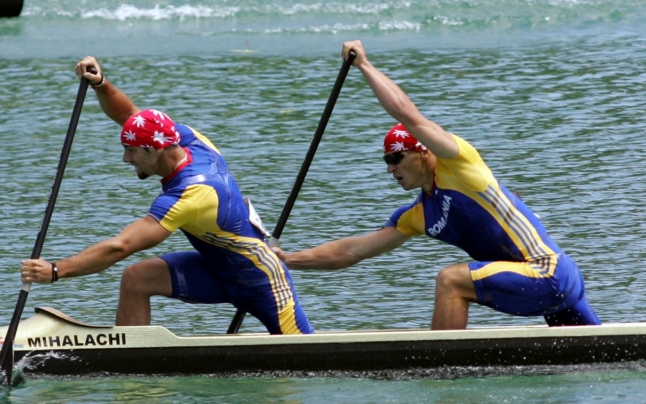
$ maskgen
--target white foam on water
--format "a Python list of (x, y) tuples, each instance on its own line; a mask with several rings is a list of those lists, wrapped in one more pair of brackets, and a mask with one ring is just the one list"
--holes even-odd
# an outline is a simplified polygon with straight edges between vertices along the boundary
[(102, 18), (108, 20), (118, 20), (122, 21), (132, 19), (166, 20), (177, 18), (181, 20), (188, 17), (197, 18), (220, 18), (233, 17), (240, 11), (240, 7), (224, 7), (214, 8), (202, 5), (196, 6), (185, 5), (177, 7), (173, 6), (168, 6), (164, 7), (156, 6), (153, 8), (140, 8), (130, 5), (121, 5), (113, 11), (103, 8), (82, 13), (82, 18)]

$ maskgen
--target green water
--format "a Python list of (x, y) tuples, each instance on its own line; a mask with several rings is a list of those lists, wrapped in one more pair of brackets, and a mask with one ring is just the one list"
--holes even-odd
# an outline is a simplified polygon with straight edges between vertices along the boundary
[[(244, 37), (238, 30), (223, 33), (237, 41), (223, 44), (221, 36), (209, 51), (198, 50), (203, 31), (186, 22), (145, 20), (142, 28), (134, 18), (118, 21), (74, 17), (34, 10), (58, 7), (58, 2), (44, 1), (20, 21), (0, 22), (0, 44), (19, 43), (21, 48), (0, 45), (0, 236), (1, 324), (8, 324), (20, 289), (19, 262), (30, 255), (39, 228), (78, 87), (72, 66), (89, 52), (100, 59), (107, 74), (143, 108), (155, 107), (208, 135), (224, 154), (239, 184), (270, 229), (277, 220), (306, 153), (342, 62), (338, 54), (343, 40), (363, 38), (372, 62), (394, 78), (429, 117), (473, 143), (503, 183), (518, 192), (542, 219), (554, 239), (577, 261), (583, 272), (590, 301), (604, 322), (646, 322), (646, 281), (640, 266), (644, 263), (646, 143), (644, 132), (646, 44), (638, 16), (641, 2), (588, 2), (584, 13), (577, 2), (537, 2), (517, 8), (506, 2), (464, 3), (439, 2), (439, 8), (424, 9), (426, 14), (461, 14), (467, 28), (448, 24), (437, 30), (429, 17), (419, 30), (356, 28), (318, 34), (315, 28), (344, 18), (310, 7), (304, 35), (297, 29), (268, 36), (255, 31), (251, 37), (259, 52), (235, 53)], [(203, 403), (329, 403), (473, 403), (526, 402), (583, 403), (646, 402), (644, 368), (640, 364), (566, 368), (545, 373), (525, 369), (509, 374), (466, 372), (464, 377), (442, 380), (430, 378), (391, 380), (352, 377), (302, 378), (273, 376), (225, 379), (207, 377), (55, 379), (27, 376), (26, 383), (0, 395), (0, 402), (102, 403), (106, 402)], [(377, 230), (396, 208), (411, 201), (416, 194), (402, 191), (386, 173), (380, 155), (382, 134), (395, 122), (383, 112), (358, 72), (352, 68), (281, 239), (284, 250), (299, 250), (330, 239)], [(461, 251), (421, 237), (390, 253), (336, 273), (291, 272), (303, 306), (316, 330), (380, 329), (428, 327), (433, 309), (434, 277), (442, 267), (469, 259)], [(103, 115), (90, 89), (42, 256), (57, 260), (118, 232), (125, 224), (144, 215), (160, 188), (156, 180), (139, 181), (130, 167), (122, 163), (117, 126)], [(179, 233), (155, 249), (140, 253), (100, 274), (31, 288), (24, 318), (37, 306), (52, 306), (84, 322), (107, 324), (114, 322), (120, 273), (128, 263), (167, 251), (189, 248)], [(224, 333), (234, 313), (233, 308), (190, 305), (165, 299), (153, 299), (153, 321), (179, 334)], [(543, 324), (542, 318), (519, 318), (472, 306), (469, 324), (490, 326)], [(238, 16), (240, 26), (262, 25), (263, 18), (277, 25), (298, 24), (297, 18), (254, 11)], [(398, 3), (397, 13), (353, 11), (363, 19), (416, 21), (415, 12)], [(102, 38), (106, 46), (71, 48), (65, 39), (71, 29), (95, 42)], [(248, 316), (240, 332), (263, 332), (261, 324)], [(156, 39), (163, 52), (141, 46)], [(105, 1), (96, 7), (114, 10), (116, 3)], [(543, 24), (537, 14), (553, 16)], [(141, 34), (125, 34), (127, 25)], [(108, 41), (111, 29), (119, 40)]]
[(522, 376), (510, 376), (448, 380), (389, 380), (310, 378), (306, 379), (282, 378), (260, 378), (216, 379), (207, 377), (102, 379), (90, 381), (86, 380), (31, 380), (26, 387), (14, 389), (3, 400), (13, 403), (31, 403), (35, 402), (62, 403), (110, 402), (129, 403), (321, 403), (453, 403), (466, 404), (475, 403), (617, 403), (644, 403), (643, 382), (645, 374), (643, 369), (631, 369), (576, 372), (562, 375)]

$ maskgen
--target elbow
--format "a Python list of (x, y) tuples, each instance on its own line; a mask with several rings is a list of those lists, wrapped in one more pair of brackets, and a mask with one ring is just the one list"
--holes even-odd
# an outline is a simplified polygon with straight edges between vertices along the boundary
[(128, 247), (128, 243), (121, 240), (115, 238), (108, 241), (107, 244), (108, 249), (107, 253), (116, 262), (120, 261), (126, 258), (131, 255), (135, 251), (131, 251)]
[(408, 97), (404, 95), (404, 96), (391, 101), (393, 106), (389, 112), (392, 117), (396, 120), (401, 123), (410, 130), (410, 127), (414, 126), (421, 116), (421, 114), (416, 106)]

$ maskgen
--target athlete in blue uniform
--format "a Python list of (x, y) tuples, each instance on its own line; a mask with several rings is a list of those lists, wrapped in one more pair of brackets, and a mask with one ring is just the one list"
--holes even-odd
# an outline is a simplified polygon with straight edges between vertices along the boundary
[(549, 325), (597, 325), (601, 322), (587, 300), (582, 275), (577, 266), (550, 237), (537, 216), (515, 195), (498, 182), (475, 148), (463, 139), (446, 131), (420, 114), (416, 106), (396, 84), (369, 63), (362, 45), (359, 41), (344, 43), (342, 54), (346, 60), (350, 51), (357, 53), (353, 64), (362, 72), (384, 109), (400, 122), (389, 131), (384, 140), (384, 159), (388, 166), (387, 170), (405, 190), (423, 189), (414, 202), (397, 210), (382, 229), (362, 236), (345, 238), (288, 255), (276, 247), (277, 253), (291, 269), (340, 269), (396, 248), (413, 236), (426, 235), (458, 247), (468, 253), (475, 261), (453, 265), (443, 269), (437, 277), (434, 314), (431, 329), (461, 329), (467, 326), (469, 303), (475, 302), (505, 313), (522, 316), (543, 316)]
[[(94, 245), (69, 258), (50, 263), (42, 259), (23, 261), (22, 278), (24, 282), (50, 283), (60, 278), (86, 275), (99, 272), (134, 253), (158, 245), (178, 229), (184, 233), (195, 250), (171, 253), (137, 263), (126, 268), (123, 273), (116, 325), (150, 325), (150, 296), (159, 295), (194, 303), (230, 303), (259, 319), (271, 334), (313, 333), (312, 329), (300, 305), (287, 269), (265, 242), (262, 224), (249, 202), (243, 198), (220, 152), (206, 137), (190, 127), (174, 122), (165, 113), (155, 110), (139, 110), (126, 95), (106, 80), (96, 59), (88, 56), (76, 66), (77, 75), (88, 79), (93, 85), (102, 108), (109, 117), (122, 126), (121, 142), (124, 147), (123, 161), (134, 166), (139, 178), (144, 179), (152, 175), (162, 176), (162, 193), (155, 199), (147, 216), (130, 224), (117, 236)], [(96, 75), (87, 71), (91, 66), (97, 69)]]

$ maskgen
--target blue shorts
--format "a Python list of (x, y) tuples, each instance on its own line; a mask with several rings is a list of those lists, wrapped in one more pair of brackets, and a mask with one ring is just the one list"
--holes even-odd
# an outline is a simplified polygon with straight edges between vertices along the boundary
[[(207, 262), (203, 255), (196, 251), (165, 254), (160, 257), (169, 265), (172, 284), (172, 297), (189, 303), (205, 303), (209, 304), (224, 303), (231, 303), (236, 307), (251, 314), (263, 323), (271, 334), (310, 334), (314, 331), (300, 305), (294, 289), (289, 271), (283, 266), (284, 273), (289, 285), (289, 289), (280, 291), (278, 295), (261, 270), (252, 268), (238, 271), (238, 276), (227, 276), (225, 271), (219, 271)], [(240, 272), (252, 274), (248, 272), (253, 271), (253, 277), (245, 278), (239, 276)]]
[(478, 303), (508, 314), (523, 316), (534, 316), (543, 315), (549, 326), (570, 325), (600, 325), (601, 322), (587, 299), (582, 275), (576, 264), (564, 253), (541, 261), (531, 262), (478, 262), (468, 263), (478, 298)]

